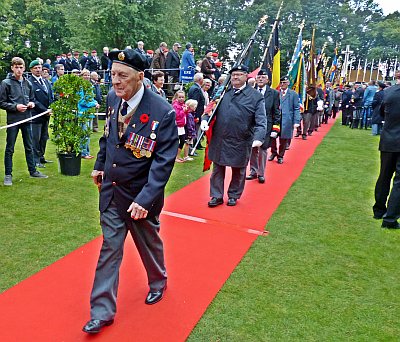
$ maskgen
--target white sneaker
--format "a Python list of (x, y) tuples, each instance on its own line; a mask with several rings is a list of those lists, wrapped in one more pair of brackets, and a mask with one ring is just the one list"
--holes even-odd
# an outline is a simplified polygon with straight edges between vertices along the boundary
[(193, 161), (194, 159), (188, 156), (184, 158), (184, 161)]
[(12, 186), (12, 175), (5, 175), (4, 180), (4, 185), (7, 186)]

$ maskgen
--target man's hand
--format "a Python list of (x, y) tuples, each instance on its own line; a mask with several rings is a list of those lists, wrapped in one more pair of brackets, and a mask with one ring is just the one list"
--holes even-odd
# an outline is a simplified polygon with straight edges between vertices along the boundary
[(132, 202), (127, 211), (127, 212), (131, 212), (131, 218), (135, 219), (133, 220), (143, 219), (147, 217), (148, 212), (149, 211), (145, 209), (138, 204), (134, 202)]
[(262, 144), (262, 142), (258, 140), (254, 140), (252, 144), (252, 147), (260, 147)]
[(200, 125), (200, 129), (203, 131), (207, 131), (209, 128), (209, 126), (207, 120), (202, 120)]
[(300, 124), (294, 124), (294, 128), (296, 128), (300, 127)]
[[(92, 179), (93, 177), (94, 184), (98, 186), (98, 187), (101, 186), (101, 182), (100, 179), (102, 179), (104, 175), (104, 171), (93, 170), (91, 174)], [(99, 177), (100, 176), (102, 177)]]
[(17, 104), (16, 108), (17, 110), (17, 111), (21, 112), (25, 112), (28, 108), (26, 105), (22, 104)]
[(277, 138), (278, 134), (277, 132), (273, 131), (272, 131), (270, 135), (271, 138)]
[(28, 103), (27, 107), (30, 108), (34, 108), (35, 107), (35, 103), (33, 102), (28, 102)]

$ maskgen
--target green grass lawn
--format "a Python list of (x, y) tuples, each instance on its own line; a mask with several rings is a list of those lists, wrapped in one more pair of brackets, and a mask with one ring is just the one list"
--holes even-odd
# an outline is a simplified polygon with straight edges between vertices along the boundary
[[(397, 258), (400, 254), (400, 232), (380, 229), (380, 222), (372, 219), (373, 190), (379, 168), (378, 138), (370, 136), (370, 131), (352, 130), (336, 124), (324, 140), (267, 225), (270, 235), (258, 238), (217, 296), (190, 336), (190, 341), (398, 341), (400, 334), (398, 320), (400, 309), (398, 294), (400, 289)], [(50, 164), (44, 171), (50, 179), (29, 179), (20, 138), (14, 160), (14, 186), (7, 188), (0, 184), (0, 275), (0, 292), (10, 287), (99, 235), (97, 190), (89, 177), (94, 161), (82, 160), (82, 174), (77, 177), (60, 176), (56, 163)], [(197, 158), (193, 163), (177, 164), (167, 188), (168, 195), (201, 176), (202, 159)], [(0, 159), (4, 156), (5, 133), (0, 130)], [(92, 153), (97, 152), (97, 140), (101, 133), (95, 133), (91, 142)], [(50, 143), (47, 158), (56, 161), (54, 146)], [(0, 120), (0, 126), (5, 123), (4, 116)]]

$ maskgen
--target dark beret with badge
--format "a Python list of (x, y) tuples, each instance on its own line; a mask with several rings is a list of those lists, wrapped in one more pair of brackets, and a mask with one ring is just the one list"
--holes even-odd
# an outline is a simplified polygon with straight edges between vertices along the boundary
[(263, 75), (267, 75), (268, 77), (268, 74), (266, 70), (264, 69), (260, 69), (257, 74), (257, 75), (262, 76)]
[(290, 82), (289, 79), (289, 77), (287, 76), (283, 76), (280, 78), (280, 82)]
[(29, 64), (29, 68), (31, 69), (36, 66), (40, 64), (41, 64), (38, 60), (34, 60)]
[(110, 52), (109, 55), (110, 60), (114, 63), (118, 63), (126, 65), (138, 71), (143, 71), (149, 68), (148, 58), (142, 54), (132, 49), (127, 49), (123, 50), (115, 50)]
[(234, 66), (229, 72), (230, 74), (235, 71), (240, 71), (246, 73), (248, 73), (249, 69), (246, 65), (240, 64), (242, 65)]

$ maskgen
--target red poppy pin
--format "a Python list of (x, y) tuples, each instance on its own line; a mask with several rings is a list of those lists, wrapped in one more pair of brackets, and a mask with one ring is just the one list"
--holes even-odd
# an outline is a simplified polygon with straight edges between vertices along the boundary
[(140, 116), (140, 122), (144, 124), (148, 122), (149, 120), (149, 115), (144, 113)]

